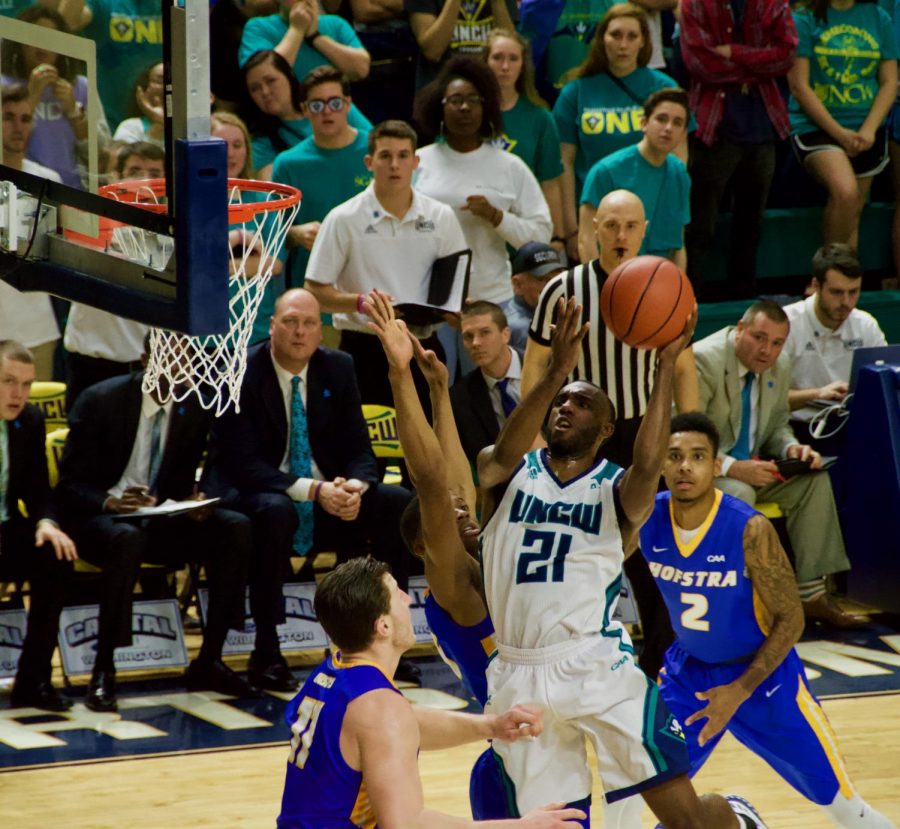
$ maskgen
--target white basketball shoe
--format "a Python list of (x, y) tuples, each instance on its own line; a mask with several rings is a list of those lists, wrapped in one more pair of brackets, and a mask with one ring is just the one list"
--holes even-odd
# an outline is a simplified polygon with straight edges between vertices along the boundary
[(753, 805), (745, 799), (737, 795), (725, 795), (725, 797), (739, 821), (746, 825), (747, 829), (767, 829), (766, 825)]

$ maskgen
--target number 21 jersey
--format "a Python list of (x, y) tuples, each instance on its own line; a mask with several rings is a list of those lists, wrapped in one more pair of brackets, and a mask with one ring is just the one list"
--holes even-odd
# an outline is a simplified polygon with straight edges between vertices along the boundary
[(510, 480), (498, 506), (479, 537), (486, 596), (498, 644), (529, 650), (620, 629), (620, 624), (611, 621), (619, 593), (624, 558), (616, 510), (616, 488), (624, 470), (602, 458), (580, 476), (563, 484), (548, 466), (546, 449), (530, 451)]

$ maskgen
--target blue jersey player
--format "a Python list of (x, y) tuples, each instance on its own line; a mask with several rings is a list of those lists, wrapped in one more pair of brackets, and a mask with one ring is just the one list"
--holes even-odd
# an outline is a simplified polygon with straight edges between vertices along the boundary
[(281, 812), (276, 823), (279, 829), (440, 829), (481, 826), (491, 829), (577, 829), (581, 811), (554, 804), (537, 809), (520, 820), (475, 822), (447, 816), (425, 808), (417, 764), (418, 750), (448, 747), (487, 738), (510, 740), (541, 733), (541, 711), (529, 706), (516, 706), (496, 717), (413, 707), (397, 690), (391, 679), (402, 654), (415, 643), (408, 595), (399, 588), (386, 565), (371, 558), (355, 558), (339, 566), (319, 584), (315, 598), (315, 614), (339, 652), (315, 669), (286, 710), (292, 733)]
[(763, 759), (804, 797), (821, 806), (834, 824), (845, 829), (890, 829), (894, 824), (863, 801), (851, 785), (827, 717), (808, 685), (801, 662), (794, 648), (805, 622), (793, 572), (774, 530), (766, 518), (741, 501), (714, 488), (712, 479), (719, 474), (718, 433), (712, 421), (703, 413), (691, 412), (674, 417), (663, 473), (669, 491), (658, 495), (653, 513), (640, 531), (640, 546), (657, 581), (671, 617), (677, 639), (667, 651), (660, 677), (662, 698), (684, 727), (693, 775), (704, 764), (725, 730)]
[[(401, 532), (409, 550), (423, 560), (429, 591), (424, 607), (429, 626), (445, 661), (452, 665), (471, 695), (483, 706), (487, 699), (486, 667), (494, 651), (493, 627), (483, 596), (480, 567), (477, 561), (477, 540), (480, 529), (473, 517), (475, 493), (471, 470), (459, 439), (450, 403), (448, 371), (431, 350), (426, 352), (394, 317), (391, 307), (384, 297), (374, 292), (369, 301), (370, 324), (382, 342), (390, 367), (389, 374), (397, 415), (398, 432), (408, 469), (418, 492), (402, 516)], [(507, 797), (510, 788), (490, 747), (477, 761), (471, 778), (470, 797), (473, 816), (477, 819), (515, 817), (518, 813)], [(409, 368), (413, 355), (429, 383), (434, 428), (426, 420)]]

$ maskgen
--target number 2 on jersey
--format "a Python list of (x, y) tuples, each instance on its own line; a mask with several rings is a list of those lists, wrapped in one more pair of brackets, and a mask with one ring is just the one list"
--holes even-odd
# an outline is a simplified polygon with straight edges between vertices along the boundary
[(523, 537), (523, 550), (519, 553), (516, 571), (516, 584), (531, 583), (564, 582), (565, 559), (570, 550), (572, 539), (571, 535), (539, 530), (527, 529)]
[(288, 762), (296, 765), (299, 769), (303, 769), (308, 758), (318, 719), (325, 702), (306, 696), (299, 706), (297, 719), (292, 726), (291, 748)]
[(684, 628), (692, 630), (703, 631), (709, 631), (710, 627), (709, 621), (703, 618), (709, 609), (709, 605), (707, 597), (703, 594), (682, 592), (680, 596), (682, 603), (689, 605), (681, 614), (681, 623)]

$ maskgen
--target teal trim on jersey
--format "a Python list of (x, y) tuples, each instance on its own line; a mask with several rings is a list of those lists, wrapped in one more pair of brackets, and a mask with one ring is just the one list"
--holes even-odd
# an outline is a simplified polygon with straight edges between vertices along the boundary
[(537, 472), (541, 472), (541, 465), (538, 458), (538, 452), (541, 450), (532, 450), (526, 454), (525, 459), (526, 464), (530, 470), (534, 470)]
[(645, 698), (642, 731), (642, 741), (658, 775), (668, 770), (668, 765), (663, 754), (655, 743), (656, 710), (660, 697), (658, 693), (653, 693), (652, 681), (647, 677), (648, 689)]
[(609, 626), (611, 619), (611, 609), (613, 602), (620, 592), (622, 581), (622, 573), (608, 586), (605, 596), (606, 602), (603, 617), (603, 631)]
[(600, 483), (604, 480), (609, 480), (614, 481), (616, 477), (622, 470), (619, 466), (610, 461), (604, 459), (603, 465), (596, 475), (593, 476), (593, 479)]
[(619, 640), (618, 645), (618, 649), (622, 652), (634, 655), (634, 648), (622, 640), (623, 629), (620, 627), (614, 630), (609, 630), (610, 620), (610, 612), (613, 602), (620, 592), (622, 581), (622, 573), (613, 581), (607, 589), (605, 597), (606, 601), (603, 616), (601, 635), (607, 638), (615, 638)]

